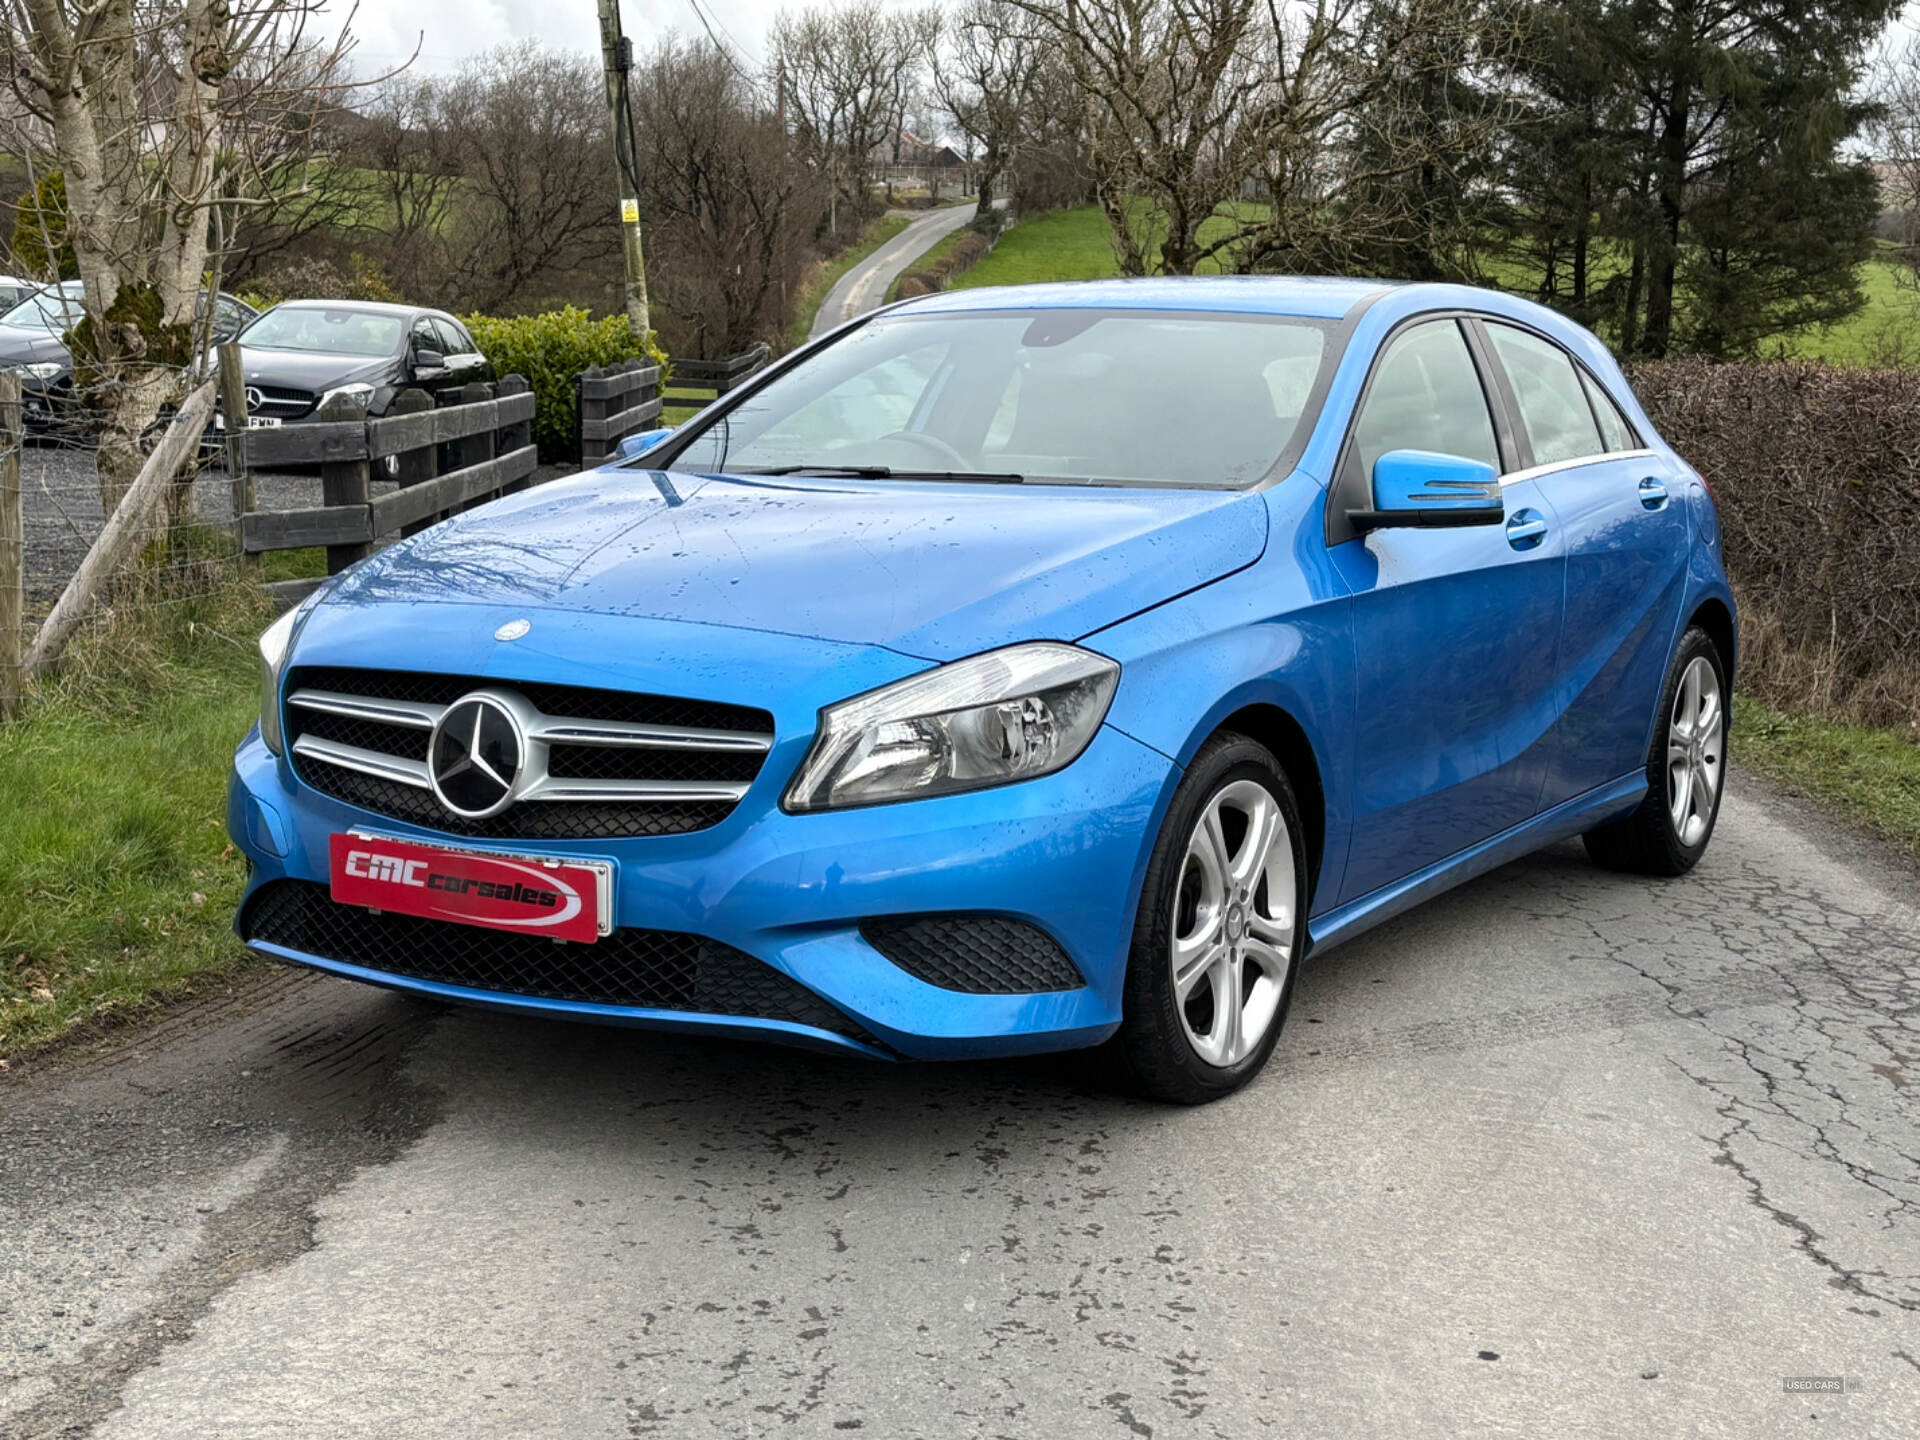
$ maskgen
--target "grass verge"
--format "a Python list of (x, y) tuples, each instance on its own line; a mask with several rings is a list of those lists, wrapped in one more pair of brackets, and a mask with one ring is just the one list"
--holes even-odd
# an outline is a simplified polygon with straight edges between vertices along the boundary
[(1896, 731), (1845, 725), (1791, 716), (1745, 696), (1736, 698), (1736, 717), (1731, 751), (1734, 761), (1794, 790), (1826, 802), (1849, 820), (1875, 831), (1906, 854), (1920, 861), (1920, 744)]
[(246, 869), (224, 832), (224, 789), (233, 747), (254, 720), (258, 690), (254, 641), (272, 609), (256, 588), (231, 585), (206, 594), (162, 597), (134, 605), (76, 641), (60, 676), (34, 696), (20, 721), (0, 727), (0, 1061), (26, 1053), (88, 1023), (134, 1014), (247, 963), (230, 927)]
[(853, 244), (829, 260), (821, 262), (811, 270), (802, 285), (789, 335), (790, 348), (805, 343), (821, 305), (836, 282), (851, 268), (905, 229), (910, 222), (908, 216), (884, 215), (870, 223)]

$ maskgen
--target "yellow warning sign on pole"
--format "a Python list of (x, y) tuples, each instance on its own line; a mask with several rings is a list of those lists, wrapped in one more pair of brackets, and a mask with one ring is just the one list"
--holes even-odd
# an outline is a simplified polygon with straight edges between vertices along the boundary
[(635, 224), (639, 222), (640, 217), (637, 199), (631, 198), (623, 198), (621, 202), (621, 221), (625, 224)]

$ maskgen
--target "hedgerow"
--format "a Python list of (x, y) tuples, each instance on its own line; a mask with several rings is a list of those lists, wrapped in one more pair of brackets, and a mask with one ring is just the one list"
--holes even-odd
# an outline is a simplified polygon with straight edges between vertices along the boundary
[(644, 344), (634, 337), (624, 314), (596, 320), (583, 308), (569, 307), (558, 311), (518, 317), (462, 316), (463, 320), (499, 375), (518, 374), (529, 380), (536, 398), (534, 433), (543, 461), (563, 461), (575, 455), (577, 422), (576, 377), (587, 367), (640, 359), (660, 364), (663, 384), (667, 374), (667, 357), (652, 337)]

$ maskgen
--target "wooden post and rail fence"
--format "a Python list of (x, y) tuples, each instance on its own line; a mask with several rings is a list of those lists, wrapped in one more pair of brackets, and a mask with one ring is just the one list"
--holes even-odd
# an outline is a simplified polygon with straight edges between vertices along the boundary
[[(495, 383), (472, 384), (438, 402), (424, 390), (403, 390), (383, 417), (369, 418), (351, 399), (336, 396), (311, 422), (256, 428), (228, 423), (222, 440), (236, 544), (244, 573), (257, 577), (266, 552), (324, 547), (329, 575), (368, 555), (385, 534), (411, 534), (453, 513), (526, 488), (536, 480), (535, 397), (524, 378), (510, 375)], [(0, 720), (19, 713), (28, 678), (47, 666), (146, 533), (154, 506), (194, 455), (216, 407), (223, 419), (247, 414), (239, 345), (218, 347), (218, 372), (188, 399), (37, 633), (29, 632), (25, 609), (21, 461), (24, 442), (19, 375), (0, 371)], [(702, 409), (711, 398), (667, 395), (657, 364), (632, 362), (608, 368), (593, 367), (576, 379), (581, 468), (605, 462), (626, 436), (659, 426), (663, 404)], [(671, 381), (725, 395), (766, 364), (771, 352), (764, 345), (721, 360), (679, 362)], [(262, 510), (255, 474), (290, 467), (319, 468), (321, 505), (290, 510)], [(274, 586), (287, 601), (317, 581)], [(397, 481), (395, 488), (374, 494), (375, 479)]]
[[(738, 387), (770, 361), (771, 351), (767, 345), (761, 344), (731, 356), (713, 360), (697, 359), (674, 360), (662, 396), (665, 407), (699, 410)], [(689, 390), (703, 391), (711, 389), (713, 395), (683, 393)]]

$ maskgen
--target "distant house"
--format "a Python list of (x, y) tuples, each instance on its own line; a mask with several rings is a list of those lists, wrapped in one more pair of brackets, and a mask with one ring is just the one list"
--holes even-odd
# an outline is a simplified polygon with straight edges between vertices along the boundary
[(886, 186), (890, 192), (896, 188), (924, 189), (937, 199), (943, 190), (964, 193), (971, 185), (974, 167), (967, 159), (944, 142), (922, 139), (903, 129), (873, 149), (869, 157), (870, 177), (874, 186)]

